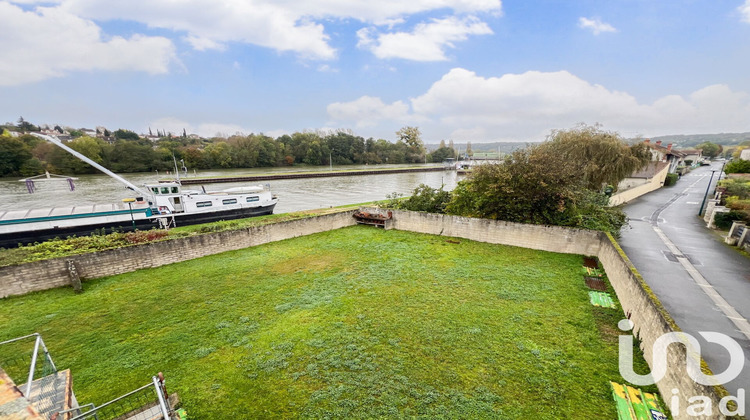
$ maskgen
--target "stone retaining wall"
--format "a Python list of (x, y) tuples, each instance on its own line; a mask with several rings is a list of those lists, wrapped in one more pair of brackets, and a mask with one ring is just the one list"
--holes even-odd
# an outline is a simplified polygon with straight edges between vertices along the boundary
[(84, 279), (92, 279), (134, 271), (139, 269), (155, 267), (205, 256), (310, 234), (318, 233), (355, 224), (351, 210), (342, 212), (232, 231), (221, 232), (192, 236), (165, 241), (36, 262), (0, 268), (0, 298), (69, 285), (71, 281), (68, 260), (73, 262), (79, 276)]
[[(666, 333), (678, 331), (678, 327), (652, 292), (612, 236), (600, 232), (551, 226), (528, 225), (483, 219), (393, 210), (393, 229), (463, 238), (483, 242), (516, 246), (545, 251), (598, 257), (621, 303), (623, 309), (635, 326), (632, 332), (640, 341), (646, 361), (653, 367), (653, 345), (656, 339)], [(0, 268), (0, 297), (69, 285), (67, 261), (72, 259), (81, 277), (90, 279), (183, 261), (199, 257), (354, 225), (353, 210), (338, 213), (234, 231), (215, 233), (71, 257)], [(683, 411), (675, 419), (702, 417), (686, 417), (687, 398), (695, 396), (710, 397), (715, 413), (723, 388), (706, 387), (693, 382), (686, 373), (685, 362), (688, 352), (684, 346), (674, 344), (668, 347), (667, 358), (669, 366), (666, 376), (657, 385), (662, 395), (670, 400), (673, 389), (677, 389)], [(377, 213), (378, 208), (362, 208), (366, 212)]]
[[(632, 333), (639, 339), (646, 361), (653, 367), (653, 345), (657, 338), (667, 333), (679, 331), (679, 328), (647, 285), (612, 236), (599, 232), (551, 226), (528, 225), (497, 221), (427, 213), (393, 211), (394, 228), (401, 230), (458, 237), (484, 242), (516, 246), (547, 251), (597, 257), (605, 270), (625, 313), (634, 324), (633, 332), (622, 332), (623, 336)], [(672, 390), (677, 388), (681, 412), (674, 419), (719, 419), (724, 417), (717, 414), (721, 395), (727, 392), (721, 387), (711, 387), (697, 384), (687, 375), (686, 362), (689, 352), (692, 358), (700, 356), (680, 344), (671, 344), (667, 351), (668, 368), (665, 377), (657, 383), (660, 392), (666, 399), (665, 403), (669, 404), (673, 395)], [(697, 396), (705, 396), (711, 398), (714, 416), (687, 416), (685, 408), (692, 404), (687, 399)], [(370, 208), (364, 211), (374, 212), (378, 210)]]
[(638, 185), (631, 188), (619, 191), (611, 197), (609, 202), (610, 206), (614, 206), (624, 204), (650, 192), (654, 191), (660, 188), (664, 185), (666, 177), (669, 171), (669, 165), (666, 165), (665, 167), (651, 178), (644, 181)]

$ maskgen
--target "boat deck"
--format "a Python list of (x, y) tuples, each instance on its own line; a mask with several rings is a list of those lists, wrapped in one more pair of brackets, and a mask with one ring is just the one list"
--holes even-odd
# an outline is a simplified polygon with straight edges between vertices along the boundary
[[(0, 223), (14, 221), (35, 219), (54, 218), (63, 216), (84, 215), (98, 213), (104, 213), (128, 211), (131, 210), (126, 203), (111, 203), (107, 204), (99, 204), (64, 207), (41, 208), (25, 210), (16, 210), (0, 211)], [(138, 210), (148, 208), (147, 203), (132, 203), (132, 210)]]

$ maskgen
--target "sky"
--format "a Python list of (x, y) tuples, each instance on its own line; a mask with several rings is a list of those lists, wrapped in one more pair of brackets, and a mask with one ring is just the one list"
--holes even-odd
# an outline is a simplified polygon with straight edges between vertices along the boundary
[(207, 136), (262, 133), (276, 137), (297, 131), (348, 129), (361, 136), (394, 140), (399, 127), (419, 126), (425, 142), (542, 141), (554, 129), (567, 129), (581, 123), (601, 125), (626, 137), (750, 131), (750, 0), (303, 0), (120, 0), (0, 0), (0, 121), (16, 122), (20, 116), (35, 124), (58, 124), (77, 128), (101, 126), (145, 133), (150, 129)]

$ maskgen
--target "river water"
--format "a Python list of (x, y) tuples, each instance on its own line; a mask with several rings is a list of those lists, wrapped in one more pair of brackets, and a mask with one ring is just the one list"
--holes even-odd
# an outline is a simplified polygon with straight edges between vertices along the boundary
[[(452, 190), (461, 176), (454, 171), (446, 171), (301, 179), (268, 181), (272, 191), (280, 197), (274, 213), (281, 213), (358, 203), (385, 199), (387, 195), (395, 192), (408, 195), (421, 183), (438, 189), (442, 184), (448, 190)], [(75, 181), (75, 191), (70, 192), (68, 184), (64, 181), (35, 181), (35, 193), (29, 195), (26, 185), (17, 178), (0, 178), (0, 211), (58, 207), (119, 202), (125, 198), (136, 197), (134, 193), (109, 176), (102, 175), (79, 175)], [(293, 167), (190, 171), (187, 177), (200, 177), (261, 174), (304, 171), (328, 171), (329, 167)], [(121, 175), (138, 187), (170, 177), (163, 173), (134, 173)], [(334, 170), (354, 169), (365, 170), (377, 168), (400, 167), (405, 165), (338, 165)], [(219, 191), (223, 189), (245, 185), (240, 183), (205, 184), (206, 191)], [(187, 189), (200, 189), (199, 185), (190, 185)]]

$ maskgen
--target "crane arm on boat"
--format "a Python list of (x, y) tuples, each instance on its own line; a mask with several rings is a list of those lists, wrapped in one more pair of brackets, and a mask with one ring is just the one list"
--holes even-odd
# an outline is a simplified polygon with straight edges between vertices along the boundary
[(64, 144), (58, 139), (54, 137), (37, 133), (29, 133), (35, 136), (45, 140), (57, 146), (109, 176), (123, 184), (129, 189), (130, 189), (142, 196), (146, 196), (150, 194), (142, 190), (122, 177), (118, 175), (99, 164), (77, 151)]

